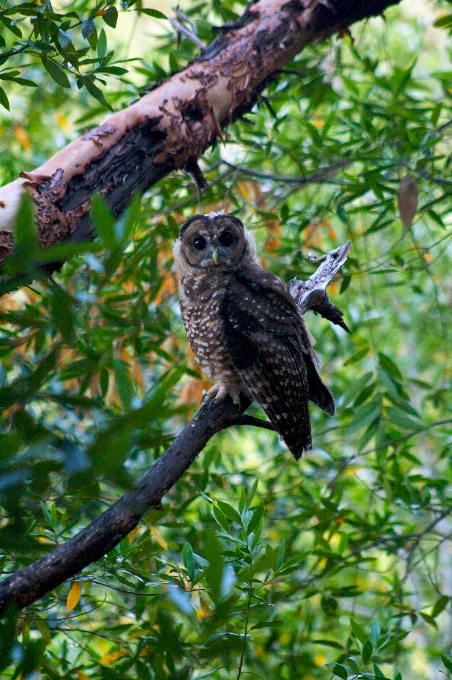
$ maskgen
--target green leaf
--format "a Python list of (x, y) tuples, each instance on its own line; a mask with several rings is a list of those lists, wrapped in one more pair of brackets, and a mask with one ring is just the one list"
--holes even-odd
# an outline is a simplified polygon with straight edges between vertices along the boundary
[(277, 549), (276, 556), (276, 569), (274, 570), (278, 571), (283, 563), (285, 552), (286, 546), (284, 538), (279, 545)]
[(277, 620), (276, 618), (276, 620), (260, 622), (252, 626), (249, 630), (254, 630), (262, 628), (276, 628), (281, 627), (285, 623), (281, 620)]
[(187, 571), (189, 577), (192, 582), (195, 578), (195, 563), (193, 551), (191, 545), (187, 542), (184, 546), (182, 551), (183, 563)]
[(364, 630), (357, 622), (350, 618), (350, 622), (352, 630), (357, 639), (361, 642), (362, 645), (365, 645), (369, 640), (368, 636)]
[(258, 479), (256, 479), (253, 483), (253, 484), (249, 493), (246, 497), (245, 506), (244, 506), (247, 511), (250, 507), (252, 502), (253, 502), (258, 486)]
[(71, 44), (72, 40), (71, 36), (67, 33), (61, 29), (59, 29), (58, 34), (58, 39), (62, 49), (64, 50)]
[(213, 508), (213, 513), (216, 520), (223, 530), (229, 534), (229, 524), (226, 517), (222, 511), (220, 510), (218, 506), (214, 505)]
[(321, 599), (321, 606), (324, 612), (329, 616), (336, 616), (338, 608), (338, 604), (337, 600), (331, 597), (323, 596)]
[(264, 502), (261, 502), (253, 512), (253, 515), (246, 528), (247, 533), (249, 534), (253, 532), (259, 523), (263, 516), (265, 508)]
[(373, 619), (371, 626), (370, 635), (370, 639), (373, 645), (377, 646), (379, 638), (380, 638), (381, 632), (380, 626), (377, 620), (378, 619)]
[(45, 382), (49, 374), (55, 366), (60, 352), (61, 347), (60, 343), (56, 343), (49, 352), (37, 365), (34, 371), (30, 373), (27, 377), (20, 377), (13, 381), (9, 386), (0, 388), (0, 408), (7, 408), (17, 402), (24, 402), (31, 398), (36, 397), (36, 393)]
[(369, 662), (372, 657), (373, 653), (373, 646), (370, 640), (367, 640), (364, 644), (362, 651), (362, 656), (363, 662), (365, 665)]
[(334, 675), (342, 679), (343, 680), (347, 680), (348, 674), (347, 669), (341, 664), (336, 664), (331, 668), (333, 675)]
[(69, 343), (73, 335), (75, 326), (74, 299), (63, 289), (54, 282), (52, 285), (52, 291), (51, 304), (52, 316), (55, 326), (61, 333), (64, 342)]
[(452, 15), (446, 15), (435, 21), (433, 25), (438, 28), (451, 27), (452, 25)]
[(97, 51), (98, 55), (100, 58), (104, 58), (106, 54), (107, 50), (107, 39), (106, 34), (104, 29), (102, 28), (99, 34), (97, 44)]
[(94, 83), (89, 77), (79, 77), (78, 80), (80, 82), (85, 86), (88, 91), (100, 104), (106, 108), (111, 111), (113, 110), (109, 103), (106, 100), (102, 92)]
[(104, 248), (109, 249), (116, 247), (116, 238), (114, 224), (115, 220), (113, 214), (106, 204), (103, 198), (96, 194), (92, 200), (92, 220), (98, 234), (102, 241)]
[(344, 365), (348, 366), (359, 361), (370, 352), (368, 347), (365, 348), (360, 350), (354, 354), (344, 362)]
[(401, 373), (393, 361), (389, 357), (382, 353), (378, 353), (380, 364), (391, 376), (397, 380), (403, 381), (403, 377)]
[(56, 62), (43, 56), (41, 60), (44, 67), (53, 79), (60, 85), (65, 88), (70, 88), (70, 83), (68, 78), (65, 72), (60, 65)]
[(4, 89), (0, 87), (0, 104), (9, 111), (10, 110), (10, 106), (8, 98)]
[(109, 26), (113, 28), (115, 28), (117, 24), (118, 16), (118, 12), (116, 8), (117, 7), (111, 6), (110, 7), (109, 6), (103, 15), (102, 13), (102, 18), (105, 23)]
[(140, 8), (136, 10), (140, 13), (159, 19), (165, 19), (169, 18), (166, 15), (159, 11), (154, 9), (142, 8)]
[(441, 595), (435, 603), (433, 607), (431, 615), (433, 619), (434, 618), (435, 618), (445, 609), (449, 602), (451, 598), (450, 597), (445, 595)]
[(448, 671), (452, 673), (452, 659), (447, 657), (442, 654), (441, 655), (441, 659), (444, 665)]
[(87, 39), (92, 35), (95, 30), (94, 20), (91, 18), (88, 19), (83, 21), (82, 24), (82, 34), (83, 38)]
[(217, 501), (217, 505), (224, 514), (227, 517), (241, 526), (242, 524), (242, 520), (240, 516), (236, 510), (230, 505), (222, 501)]
[(387, 649), (394, 646), (406, 638), (410, 631), (408, 631), (399, 634), (390, 639), (390, 640), (381, 646), (380, 651)]

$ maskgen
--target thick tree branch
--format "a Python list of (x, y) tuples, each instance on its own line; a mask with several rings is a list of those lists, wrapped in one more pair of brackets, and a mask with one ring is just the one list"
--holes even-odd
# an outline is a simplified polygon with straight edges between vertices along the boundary
[[(250, 404), (249, 399), (242, 399), (240, 406), (235, 405), (229, 397), (217, 404), (211, 402), (203, 406), (163, 455), (135, 484), (134, 489), (128, 492), (96, 520), (71, 539), (35, 563), (9, 576), (0, 583), (0, 614), (4, 612), (9, 603), (13, 603), (20, 609), (34, 602), (45, 594), (109, 552), (135, 527), (146, 512), (153, 508), (159, 508), (163, 497), (193, 462), (214, 434), (233, 425), (251, 425), (273, 430), (268, 422), (243, 414)], [(313, 291), (323, 291), (345, 261), (350, 247), (350, 241), (343, 246), (329, 253), (322, 264), (306, 283), (295, 280), (289, 284), (297, 296), (297, 305), (305, 311), (310, 307), (305, 303)]]
[(380, 14), (391, 5), (398, 4), (398, 0), (252, 0), (240, 19), (219, 29), (219, 34), (186, 69), (172, 76), (128, 108), (109, 117), (105, 123), (87, 132), (34, 171), (21, 174), (20, 178), (0, 190), (0, 260), (4, 259), (14, 247), (13, 229), (21, 196), (25, 190), (33, 197), (42, 247), (68, 240), (81, 242), (94, 236), (89, 214), (91, 195), (100, 192), (116, 215), (123, 211), (135, 191), (144, 191), (173, 170), (179, 168), (195, 168), (193, 164), (230, 123), (250, 111), (262, 90), (306, 45), (323, 40), (358, 20)]

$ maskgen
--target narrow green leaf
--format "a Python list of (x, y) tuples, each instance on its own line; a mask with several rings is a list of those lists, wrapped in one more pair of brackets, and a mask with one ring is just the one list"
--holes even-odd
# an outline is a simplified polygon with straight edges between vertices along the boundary
[(254, 511), (253, 515), (246, 528), (247, 533), (249, 534), (254, 531), (264, 514), (265, 506), (263, 502), (261, 502)]
[(447, 657), (442, 654), (441, 655), (441, 659), (444, 665), (448, 671), (452, 673), (452, 659)]
[(283, 539), (278, 547), (276, 555), (276, 571), (279, 570), (283, 562), (285, 553), (286, 543), (285, 545), (285, 540)]
[(70, 83), (68, 78), (65, 72), (61, 66), (56, 62), (44, 56), (40, 58), (44, 67), (53, 79), (61, 86), (66, 88), (70, 88)]
[(241, 526), (242, 524), (242, 520), (240, 516), (236, 510), (230, 505), (222, 501), (217, 501), (217, 505), (226, 516), (230, 519), (234, 521)]
[(102, 92), (94, 83), (89, 77), (78, 78), (86, 88), (91, 95), (101, 104), (106, 108), (111, 111), (113, 110), (110, 104), (106, 100)]
[(443, 28), (452, 26), (452, 15), (446, 15), (435, 21), (433, 25), (438, 28)]
[(384, 650), (396, 645), (397, 644), (407, 637), (409, 633), (409, 631), (408, 631), (397, 635), (392, 638), (380, 648), (380, 651)]
[(433, 619), (434, 618), (435, 618), (445, 609), (451, 598), (450, 597), (445, 595), (441, 595), (436, 602), (433, 607), (431, 615)]
[(92, 200), (92, 220), (98, 234), (102, 241), (104, 248), (109, 249), (114, 248), (116, 245), (114, 222), (114, 218), (113, 214), (106, 204), (102, 197), (96, 194)]
[(272, 621), (266, 621), (260, 622), (252, 626), (249, 630), (254, 630), (262, 628), (276, 628), (280, 627), (285, 623), (281, 620), (274, 620)]
[(193, 550), (190, 544), (187, 542), (184, 546), (182, 552), (183, 562), (186, 569), (189, 577), (192, 582), (195, 578), (195, 564)]
[(154, 9), (142, 8), (140, 8), (136, 10), (140, 13), (159, 19), (169, 19), (166, 15), (159, 11)]
[(8, 98), (4, 89), (0, 87), (0, 104), (9, 111), (10, 110), (10, 106)]
[(364, 645), (362, 651), (362, 655), (363, 663), (366, 665), (370, 660), (372, 656), (373, 652), (373, 646), (370, 640), (367, 640)]
[(352, 619), (350, 619), (350, 622), (352, 630), (354, 634), (357, 638), (363, 645), (367, 642), (369, 641), (369, 639), (366, 633), (362, 627), (355, 621)]
[(380, 626), (377, 620), (378, 619), (373, 619), (371, 626), (370, 635), (370, 639), (373, 645), (376, 646), (378, 642), (381, 632)]
[(64, 50), (71, 44), (72, 40), (71, 36), (66, 32), (61, 29), (59, 29), (58, 34), (58, 39), (62, 49)]
[(218, 523), (222, 528), (223, 530), (229, 534), (229, 524), (227, 519), (223, 512), (220, 510), (218, 506), (214, 505), (213, 510), (214, 516)]
[(98, 38), (97, 47), (97, 51), (98, 55), (100, 58), (104, 58), (106, 54), (107, 50), (107, 39), (106, 34), (104, 29), (102, 28), (99, 34)]
[(252, 503), (256, 494), (258, 486), (258, 479), (256, 479), (253, 484), (249, 494), (248, 495), (245, 504), (245, 509), (248, 510)]

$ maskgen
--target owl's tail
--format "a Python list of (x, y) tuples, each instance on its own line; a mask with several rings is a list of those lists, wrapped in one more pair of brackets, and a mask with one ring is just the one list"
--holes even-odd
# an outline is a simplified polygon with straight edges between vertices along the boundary
[[(278, 382), (274, 381), (265, 364), (256, 362), (240, 375), (256, 400), (263, 409), (275, 429), (281, 437), (296, 460), (299, 460), (303, 453), (310, 451), (312, 447), (311, 428), (308, 404), (308, 386), (301, 377), (303, 375), (301, 367), (296, 371), (291, 372), (287, 366), (280, 365), (280, 373), (290, 372), (286, 380), (280, 378)], [(299, 361), (298, 357), (294, 360)]]
[(269, 416), (270, 420), (292, 454), (297, 461), (302, 457), (303, 453), (311, 451), (312, 446), (312, 442), (310, 416), (307, 402), (301, 402), (294, 413), (290, 414), (285, 419), (274, 420)]

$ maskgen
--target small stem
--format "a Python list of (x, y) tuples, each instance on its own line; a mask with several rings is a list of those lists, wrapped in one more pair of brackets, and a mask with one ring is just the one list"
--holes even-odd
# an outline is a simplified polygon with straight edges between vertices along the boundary
[(249, 617), (250, 606), (253, 589), (251, 582), (249, 588), (250, 588), (248, 597), (247, 608), (247, 612), (245, 624), (244, 637), (242, 650), (239, 664), (238, 671), (237, 680), (239, 680), (241, 676), (242, 672), (242, 668), (246, 649), (247, 637)]

